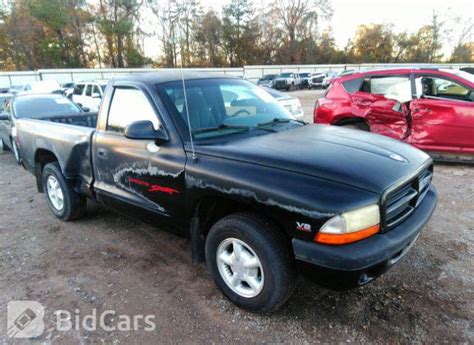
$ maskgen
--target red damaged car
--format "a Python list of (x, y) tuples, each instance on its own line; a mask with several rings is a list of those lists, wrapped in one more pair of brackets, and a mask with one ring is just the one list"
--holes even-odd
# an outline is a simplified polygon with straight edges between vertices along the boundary
[(445, 69), (424, 69), (405, 69), (373, 71), (352, 74), (335, 80), (323, 97), (316, 102), (314, 112), (314, 122), (318, 123), (352, 127), (388, 136), (408, 143), (427, 151), (437, 158), (466, 160), (470, 162), (474, 161), (474, 75), (462, 71)]

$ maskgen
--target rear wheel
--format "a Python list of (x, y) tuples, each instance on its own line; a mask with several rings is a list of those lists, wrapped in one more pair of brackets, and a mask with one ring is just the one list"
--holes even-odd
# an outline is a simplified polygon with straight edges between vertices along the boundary
[(45, 193), (48, 204), (51, 210), (57, 218), (67, 221), (79, 218), (85, 213), (87, 200), (84, 196), (80, 195), (73, 190), (62, 174), (59, 164), (57, 162), (47, 163), (43, 170), (42, 177), (43, 189)]
[(271, 225), (250, 214), (236, 214), (224, 218), (216, 223), (209, 232), (206, 241), (206, 259), (209, 270), (216, 284), (228, 299), (240, 307), (249, 311), (257, 313), (267, 313), (278, 309), (288, 300), (294, 289), (297, 277), (289, 242), (283, 234)]

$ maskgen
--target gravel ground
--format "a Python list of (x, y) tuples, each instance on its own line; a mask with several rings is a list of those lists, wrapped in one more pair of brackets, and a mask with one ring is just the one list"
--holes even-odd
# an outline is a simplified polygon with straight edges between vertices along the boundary
[[(474, 293), (474, 167), (436, 164), (434, 182), (439, 192), (438, 208), (416, 244), (402, 261), (374, 283), (359, 289), (345, 292), (332, 292), (301, 279), (293, 297), (285, 308), (269, 316), (258, 316), (240, 310), (227, 301), (216, 288), (203, 265), (192, 266), (189, 241), (137, 221), (122, 217), (94, 205), (89, 205), (88, 217), (68, 224), (57, 220), (48, 209), (43, 195), (36, 193), (34, 177), (15, 165), (12, 154), (0, 154), (0, 291), (0, 343), (14, 342), (6, 336), (6, 304), (13, 300), (36, 300), (46, 307), (46, 330), (38, 340), (44, 343), (76, 344), (91, 343), (210, 343), (230, 342), (259, 343), (263, 342), (314, 343), (474, 343)], [(54, 330), (53, 310), (66, 310), (82, 317), (96, 309), (99, 316), (105, 309), (130, 316), (154, 314), (155, 331), (138, 330), (130, 332), (80, 329), (61, 332)], [(314, 101), (321, 91), (299, 91), (292, 93), (301, 98), (309, 121)], [(116, 325), (117, 318), (106, 318), (106, 325)]]

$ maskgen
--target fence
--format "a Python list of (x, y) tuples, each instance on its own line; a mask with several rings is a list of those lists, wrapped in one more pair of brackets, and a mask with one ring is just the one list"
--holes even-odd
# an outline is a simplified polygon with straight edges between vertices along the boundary
[[(100, 79), (108, 79), (114, 76), (135, 73), (156, 72), (170, 70), (178, 70), (164, 68), (154, 69), (150, 68), (130, 69), (117, 69), (108, 68), (104, 69), (44, 69), (35, 71), (13, 72), (0, 72), (0, 87), (5, 88), (14, 85), (20, 85), (35, 81), (52, 79), (56, 80), (60, 83), (75, 82)], [(199, 71), (203, 71), (211, 73), (222, 73), (244, 78), (254, 82), (265, 74), (277, 74), (283, 72), (311, 72), (334, 71), (339, 72), (345, 70), (356, 70), (381, 69), (411, 67), (429, 67), (434, 65), (426, 64), (352, 64), (342, 65), (262, 65), (258, 66), (252, 65), (239, 68), (188, 68), (185, 70)], [(437, 67), (450, 68), (474, 67), (474, 64), (438, 64)]]

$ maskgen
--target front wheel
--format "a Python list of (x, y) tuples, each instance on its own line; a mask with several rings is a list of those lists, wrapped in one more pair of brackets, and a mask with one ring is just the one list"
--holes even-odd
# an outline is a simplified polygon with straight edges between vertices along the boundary
[(48, 204), (51, 210), (56, 217), (65, 221), (67, 221), (79, 218), (85, 213), (87, 200), (84, 196), (80, 195), (73, 190), (64, 177), (57, 161), (46, 165), (43, 170), (42, 175), (43, 190), (44, 190)]
[(231, 302), (246, 310), (257, 313), (267, 313), (278, 309), (288, 300), (294, 289), (297, 277), (289, 242), (283, 233), (268, 223), (250, 214), (236, 214), (224, 218), (216, 223), (211, 229), (206, 240), (206, 259), (209, 270), (217, 286)]

